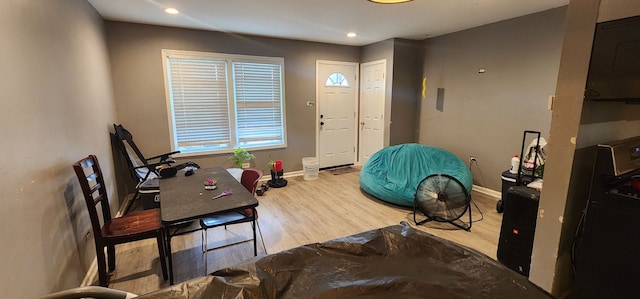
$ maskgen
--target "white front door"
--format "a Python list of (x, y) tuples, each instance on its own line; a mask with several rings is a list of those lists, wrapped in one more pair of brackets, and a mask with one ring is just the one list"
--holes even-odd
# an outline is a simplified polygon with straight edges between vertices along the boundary
[(360, 101), (359, 146), (359, 164), (364, 165), (368, 160), (370, 156), (384, 147), (384, 118), (385, 96), (385, 82), (386, 59), (377, 61), (366, 63), (361, 66), (361, 75), (362, 77)]
[(356, 125), (357, 92), (358, 86), (358, 63), (327, 61), (317, 61), (316, 66), (317, 73), (316, 78), (317, 84), (317, 149), (319, 161), (319, 167), (323, 168), (343, 165), (354, 164), (355, 157)]

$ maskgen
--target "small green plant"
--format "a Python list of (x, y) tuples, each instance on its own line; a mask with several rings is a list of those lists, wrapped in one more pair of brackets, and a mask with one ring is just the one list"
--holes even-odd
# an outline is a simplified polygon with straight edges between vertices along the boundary
[(234, 163), (236, 167), (241, 168), (243, 164), (246, 161), (250, 161), (254, 159), (256, 157), (245, 149), (241, 148), (237, 148), (232, 152), (232, 156), (228, 158)]
[(264, 171), (268, 169), (271, 170), (275, 171), (275, 160), (271, 157), (273, 156), (269, 155), (269, 160), (265, 166), (263, 170)]

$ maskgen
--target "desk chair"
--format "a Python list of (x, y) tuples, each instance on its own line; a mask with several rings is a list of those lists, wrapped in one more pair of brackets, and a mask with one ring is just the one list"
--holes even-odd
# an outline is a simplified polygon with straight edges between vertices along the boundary
[[(115, 267), (115, 245), (151, 238), (156, 238), (164, 279), (167, 280), (168, 276), (165, 254), (164, 231), (160, 219), (160, 213), (159, 209), (146, 210), (129, 214), (116, 218), (112, 218), (110, 207), (103, 176), (96, 155), (90, 155), (72, 165), (79, 181), (87, 206), (94, 236), (97, 258), (99, 280), (100, 286), (107, 287), (108, 283), (105, 256), (105, 246), (107, 250), (107, 254), (109, 271), (113, 271)], [(101, 226), (97, 208), (97, 204), (101, 204), (103, 223)]]
[[(207, 273), (207, 253), (213, 250), (235, 245), (251, 241), (254, 241), (254, 256), (257, 256), (256, 225), (259, 232), (261, 241), (262, 239), (262, 235), (257, 220), (258, 216), (256, 211), (254, 216), (254, 209), (245, 209), (244, 211), (236, 212), (231, 212), (201, 219), (200, 223), (202, 230), (202, 238), (203, 242), (202, 246), (204, 258), (204, 262), (205, 276)], [(226, 227), (228, 225), (250, 222), (252, 222), (253, 238), (228, 244), (212, 248), (208, 248), (207, 229), (222, 226)], [(245, 169), (242, 173), (240, 181), (245, 188), (255, 196), (255, 192), (259, 181), (263, 174), (262, 171), (255, 169)]]

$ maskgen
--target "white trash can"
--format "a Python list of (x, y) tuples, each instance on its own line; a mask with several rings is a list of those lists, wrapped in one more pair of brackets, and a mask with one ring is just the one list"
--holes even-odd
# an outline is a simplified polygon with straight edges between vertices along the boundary
[(319, 168), (319, 162), (318, 158), (314, 157), (303, 157), (302, 160), (304, 175), (304, 180), (314, 180), (318, 178)]

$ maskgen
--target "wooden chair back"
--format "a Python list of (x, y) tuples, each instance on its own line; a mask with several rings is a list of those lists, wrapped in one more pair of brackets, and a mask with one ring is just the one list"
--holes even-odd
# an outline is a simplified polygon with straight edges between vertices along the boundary
[(110, 206), (101, 169), (96, 156), (94, 155), (89, 155), (89, 156), (75, 163), (73, 167), (78, 178), (88, 210), (95, 239), (97, 243), (104, 244), (102, 237), (102, 226), (98, 214), (97, 205), (101, 204), (101, 210), (104, 222), (110, 221), (112, 219)]

